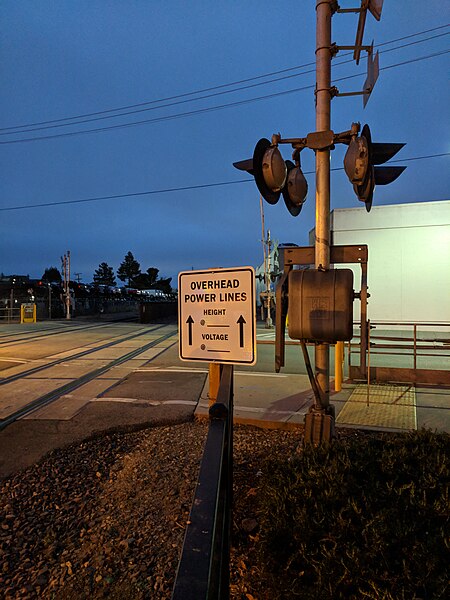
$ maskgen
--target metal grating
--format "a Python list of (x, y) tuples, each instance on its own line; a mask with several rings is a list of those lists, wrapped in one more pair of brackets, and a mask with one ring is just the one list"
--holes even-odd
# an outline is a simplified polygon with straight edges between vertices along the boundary
[(353, 425), (392, 429), (401, 429), (412, 430), (417, 429), (416, 408), (415, 389), (409, 386), (393, 385), (382, 385), (374, 384), (369, 386), (362, 384), (355, 388), (336, 418), (336, 423), (343, 425)]

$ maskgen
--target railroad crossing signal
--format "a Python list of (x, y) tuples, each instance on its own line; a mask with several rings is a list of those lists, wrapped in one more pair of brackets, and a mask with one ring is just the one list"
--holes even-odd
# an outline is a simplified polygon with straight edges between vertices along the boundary
[(297, 153), (296, 165), (291, 160), (284, 161), (277, 144), (271, 142), (265, 138), (261, 138), (255, 146), (253, 158), (233, 163), (235, 168), (246, 171), (254, 176), (256, 184), (263, 198), (270, 204), (276, 204), (282, 194), (287, 209), (292, 216), (296, 216), (300, 213), (307, 194), (308, 186), (300, 166), (299, 153)]
[(381, 167), (377, 166), (385, 163), (396, 155), (405, 144), (401, 143), (372, 143), (369, 125), (365, 124), (360, 136), (353, 135), (344, 159), (344, 169), (350, 181), (359, 200), (365, 203), (367, 213), (371, 209), (375, 185), (386, 185), (397, 179), (406, 168), (405, 166), (391, 166)]
[[(344, 167), (359, 200), (365, 203), (366, 211), (370, 212), (375, 184), (385, 185), (392, 182), (401, 174), (405, 167), (377, 167), (389, 161), (405, 144), (372, 144), (370, 130), (367, 124), (359, 137), (360, 126), (354, 122), (350, 131), (334, 133), (331, 128), (331, 98), (337, 95), (348, 96), (363, 93), (365, 106), (379, 74), (378, 54), (373, 55), (373, 46), (363, 46), (364, 28), (368, 10), (376, 20), (380, 20), (383, 0), (359, 0), (359, 8), (341, 9), (335, 0), (322, 0), (316, 2), (316, 83), (315, 90), (316, 116), (316, 131), (303, 138), (281, 139), (281, 134), (274, 134), (271, 142), (264, 138), (256, 145), (253, 158), (233, 163), (236, 168), (246, 171), (254, 177), (263, 198), (272, 205), (277, 203), (282, 192), (288, 211), (295, 216), (299, 214), (306, 197), (307, 185), (300, 167), (300, 151), (306, 147), (315, 151), (316, 167), (316, 230), (314, 253), (315, 268), (319, 272), (328, 272), (331, 266), (330, 259), (331, 236), (330, 227), (330, 152), (339, 142), (349, 146), (344, 161)], [(362, 92), (340, 93), (331, 83), (331, 60), (336, 51), (347, 47), (331, 44), (331, 23), (334, 12), (360, 13), (355, 45), (347, 48), (354, 50), (354, 58), (358, 64), (362, 50), (368, 51), (368, 74)], [(334, 414), (329, 401), (329, 351), (328, 342), (318, 340), (315, 345), (315, 376), (310, 367), (308, 372), (315, 397), (315, 405), (305, 419), (305, 440), (315, 443), (333, 438)], [(295, 162), (294, 168), (282, 159), (278, 149), (279, 143), (290, 143), (295, 150), (292, 157)], [(277, 317), (276, 332), (284, 332), (284, 327)], [(319, 318), (324, 315), (318, 301)]]

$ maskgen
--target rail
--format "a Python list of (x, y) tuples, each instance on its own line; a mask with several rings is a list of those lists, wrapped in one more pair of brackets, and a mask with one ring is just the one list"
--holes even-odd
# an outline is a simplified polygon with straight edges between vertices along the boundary
[(210, 408), (209, 413), (210, 422), (194, 498), (185, 535), (181, 557), (172, 594), (172, 600), (227, 600), (229, 596), (229, 566), (233, 460), (233, 365), (223, 365), (217, 400)]
[[(32, 400), (17, 410), (9, 414), (4, 418), (0, 419), (0, 432), (20, 418), (59, 399), (61, 396), (69, 394), (73, 391), (106, 373), (112, 369), (132, 360), (146, 351), (159, 345), (166, 340), (176, 335), (177, 330), (172, 330), (155, 339), (150, 342), (136, 348), (104, 365), (86, 373), (77, 378), (66, 383)], [(34, 373), (38, 370), (43, 370), (66, 361), (62, 359), (51, 364), (40, 367), (36, 367), (29, 370), (27, 374)], [(9, 377), (4, 380), (6, 385), (26, 375), (25, 371), (24, 373)], [(113, 342), (105, 345), (106, 348), (116, 344)], [(73, 360), (75, 355), (67, 357), (68, 361)], [(95, 347), (93, 351), (98, 351), (100, 347)]]
[[(385, 321), (379, 322), (370, 321), (368, 328), (368, 363), (372, 362), (375, 377), (382, 375), (385, 370), (387, 376), (411, 375), (410, 381), (422, 381), (426, 383), (447, 383), (450, 373), (450, 323), (416, 323), (412, 322), (398, 323)], [(348, 342), (348, 366), (350, 375), (357, 373), (358, 367), (352, 364), (352, 354), (359, 353), (360, 343), (356, 342)], [(402, 360), (402, 368), (394, 366), (395, 359), (389, 358), (389, 367), (374, 366), (374, 361), (381, 362), (383, 357), (397, 357)]]

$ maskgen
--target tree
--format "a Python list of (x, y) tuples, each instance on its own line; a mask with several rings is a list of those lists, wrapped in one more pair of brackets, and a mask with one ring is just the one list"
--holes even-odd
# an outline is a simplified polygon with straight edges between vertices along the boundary
[(160, 290), (167, 294), (171, 294), (172, 292), (171, 282), (172, 278), (170, 277), (168, 278), (159, 278), (156, 282), (154, 286), (155, 288)]
[(146, 274), (147, 277), (149, 282), (149, 286), (153, 286), (157, 279), (159, 273), (159, 269), (152, 267), (151, 267), (147, 269)]
[(93, 283), (99, 285), (114, 286), (116, 285), (116, 281), (114, 273), (113, 268), (109, 266), (106, 262), (101, 262), (97, 270), (95, 270), (93, 278)]
[(126, 255), (123, 261), (117, 270), (117, 274), (118, 278), (122, 281), (128, 281), (128, 286), (130, 287), (134, 284), (134, 280), (141, 274), (139, 262), (135, 260), (133, 255), (130, 250)]
[(43, 275), (42, 276), (42, 280), (50, 283), (55, 282), (53, 283), (58, 283), (62, 281), (61, 273), (60, 272), (56, 267), (52, 266), (53, 267), (46, 268)]
[(133, 279), (134, 285), (139, 289), (151, 289), (154, 285), (156, 283), (159, 270), (153, 267), (147, 269), (146, 273), (141, 273)]

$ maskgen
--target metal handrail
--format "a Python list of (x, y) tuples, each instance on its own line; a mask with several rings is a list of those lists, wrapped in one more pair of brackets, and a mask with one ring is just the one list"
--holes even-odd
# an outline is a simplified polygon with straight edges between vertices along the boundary
[(181, 557), (172, 594), (172, 600), (227, 600), (229, 596), (229, 568), (233, 459), (233, 365), (223, 365), (217, 400), (211, 407), (209, 411), (210, 422), (194, 498), (185, 535)]
[[(387, 355), (398, 355), (411, 356), (413, 360), (413, 370), (417, 370), (417, 359), (420, 357), (442, 358), (450, 356), (449, 351), (450, 338), (442, 337), (432, 339), (428, 337), (423, 338), (418, 336), (418, 329), (424, 327), (441, 327), (450, 328), (450, 323), (446, 322), (430, 323), (422, 323), (413, 322), (403, 323), (371, 321), (371, 325), (375, 328), (390, 326), (403, 327), (406, 329), (413, 328), (412, 335), (404, 337), (370, 334), (370, 351), (372, 354)], [(358, 353), (359, 342), (348, 342), (348, 351), (349, 367), (351, 364), (351, 353)], [(373, 340), (378, 340), (388, 342), (383, 344)], [(356, 333), (354, 337), (358, 338), (360, 336)]]
[(20, 307), (14, 307), (12, 308), (0, 308), (0, 320), (5, 320), (8, 322), (6, 323), (15, 322), (20, 322), (20, 311), (21, 311)]

